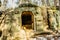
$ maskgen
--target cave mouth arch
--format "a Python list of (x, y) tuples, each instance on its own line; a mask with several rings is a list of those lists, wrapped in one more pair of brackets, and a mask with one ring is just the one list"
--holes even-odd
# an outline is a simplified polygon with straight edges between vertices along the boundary
[(22, 26), (24, 26), (28, 29), (34, 29), (34, 16), (32, 12), (30, 11), (23, 11), (21, 16), (22, 22)]

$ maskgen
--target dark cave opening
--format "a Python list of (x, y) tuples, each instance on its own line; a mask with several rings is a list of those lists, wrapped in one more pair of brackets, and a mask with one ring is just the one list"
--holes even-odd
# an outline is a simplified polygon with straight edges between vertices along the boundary
[(22, 26), (26, 27), (28, 29), (34, 29), (33, 26), (34, 26), (34, 22), (33, 13), (29, 11), (23, 11), (21, 16), (22, 22)]
[(31, 25), (32, 19), (31, 15), (22, 15), (22, 25)]

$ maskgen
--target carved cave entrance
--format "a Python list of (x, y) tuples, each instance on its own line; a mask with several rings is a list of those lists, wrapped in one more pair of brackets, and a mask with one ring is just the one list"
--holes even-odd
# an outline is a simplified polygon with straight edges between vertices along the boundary
[(34, 29), (34, 16), (32, 12), (30, 11), (23, 11), (21, 16), (22, 20), (22, 26), (24, 26), (28, 29)]

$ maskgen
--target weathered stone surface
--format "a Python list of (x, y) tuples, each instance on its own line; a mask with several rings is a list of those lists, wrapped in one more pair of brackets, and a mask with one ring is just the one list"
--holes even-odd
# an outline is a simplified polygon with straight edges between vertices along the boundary
[[(22, 8), (22, 6), (14, 9), (13, 11), (9, 10), (11, 11), (7, 10), (7, 13), (5, 10), (6, 14), (5, 12), (0, 18), (0, 23), (1, 21), (0, 28), (0, 29), (2, 32), (0, 39), (1, 40), (54, 40), (54, 39), (52, 36), (50, 39), (50, 36), (46, 37), (42, 36), (44, 37), (40, 37), (40, 36), (36, 38), (32, 38), (32, 37), (35, 33), (36, 32), (40, 33), (41, 32), (50, 32), (55, 35), (56, 33), (55, 34), (56, 31), (60, 32), (60, 15), (58, 11), (53, 11), (57, 9), (52, 8), (54, 9), (48, 8), (49, 9), (47, 10), (47, 6), (37, 7), (39, 6), (30, 5), (29, 4), (27, 5), (27, 3), (24, 7), (24, 4)], [(32, 21), (33, 28), (31, 29), (26, 29), (22, 28), (22, 14), (24, 11), (28, 11), (32, 12), (33, 16), (33, 23)], [(48, 30), (47, 28), (49, 27), (48, 22), (48, 20), (49, 19), (50, 24), (50, 29)], [(48, 10), (48, 15), (49, 14), (48, 16), (47, 13), (47, 12)], [(47, 19), (47, 18), (49, 15), (49, 18)], [(28, 5), (30, 6), (29, 8)], [(21, 0), (21, 1), (22, 1), (23, 0)], [(26, 0), (26, 2), (27, 2), (27, 1)], [(33, 7), (32, 8), (32, 6), (33, 6)], [(4, 8), (3, 7), (3, 9), (4, 9)], [(27, 13), (26, 12), (26, 14), (27, 14)], [(2, 21), (2, 19), (3, 19), (3, 20)], [(58, 26), (57, 27), (57, 25), (58, 25)], [(58, 29), (57, 30), (57, 28), (58, 28)], [(51, 29), (53, 30), (50, 30)], [(35, 32), (34, 33), (34, 31), (35, 31)], [(54, 31), (54, 32), (53, 33), (53, 31)]]

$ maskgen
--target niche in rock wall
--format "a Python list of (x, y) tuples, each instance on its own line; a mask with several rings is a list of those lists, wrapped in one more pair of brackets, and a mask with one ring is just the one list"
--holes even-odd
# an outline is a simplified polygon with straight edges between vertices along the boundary
[(27, 26), (27, 28), (33, 28), (34, 22), (33, 13), (30, 11), (23, 11), (21, 16), (22, 22), (22, 26), (28, 25)]

